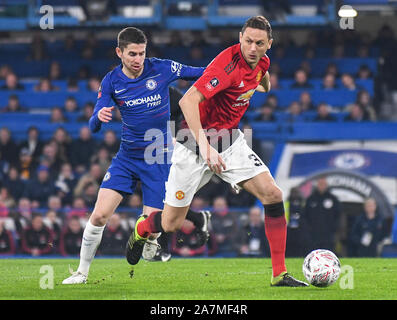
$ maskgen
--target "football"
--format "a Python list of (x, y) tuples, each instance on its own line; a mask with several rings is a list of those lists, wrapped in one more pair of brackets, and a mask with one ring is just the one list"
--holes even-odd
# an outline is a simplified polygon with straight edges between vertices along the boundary
[(318, 249), (312, 251), (305, 257), (302, 268), (305, 277), (309, 283), (317, 287), (326, 287), (331, 285), (336, 282), (339, 277), (340, 273), (340, 262), (337, 256), (332, 252), (328, 250), (322, 249)]

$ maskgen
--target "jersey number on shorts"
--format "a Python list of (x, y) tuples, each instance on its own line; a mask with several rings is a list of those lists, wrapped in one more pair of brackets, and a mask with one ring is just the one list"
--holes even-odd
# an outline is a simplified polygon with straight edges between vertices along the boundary
[(249, 159), (254, 161), (254, 165), (256, 166), (260, 166), (264, 164), (263, 163), (255, 154), (249, 154), (248, 157)]

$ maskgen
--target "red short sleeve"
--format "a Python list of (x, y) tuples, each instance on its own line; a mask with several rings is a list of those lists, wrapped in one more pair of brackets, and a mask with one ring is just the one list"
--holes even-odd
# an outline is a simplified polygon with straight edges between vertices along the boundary
[(229, 87), (231, 83), (231, 76), (227, 75), (223, 68), (210, 64), (206, 69), (203, 74), (193, 85), (203, 94), (206, 99), (209, 99), (221, 91)]

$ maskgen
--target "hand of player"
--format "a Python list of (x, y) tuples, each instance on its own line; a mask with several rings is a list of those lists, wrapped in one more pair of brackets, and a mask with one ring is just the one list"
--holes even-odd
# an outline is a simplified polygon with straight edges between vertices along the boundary
[(224, 169), (225, 171), (226, 167), (225, 163), (220, 155), (212, 146), (207, 143), (204, 147), (200, 147), (200, 152), (204, 160), (206, 160), (208, 166), (210, 170), (214, 172), (220, 174)]
[(103, 108), (99, 110), (98, 114), (98, 118), (101, 122), (105, 122), (106, 123), (112, 120), (112, 111), (114, 108), (114, 106), (110, 106), (112, 107), (103, 107)]

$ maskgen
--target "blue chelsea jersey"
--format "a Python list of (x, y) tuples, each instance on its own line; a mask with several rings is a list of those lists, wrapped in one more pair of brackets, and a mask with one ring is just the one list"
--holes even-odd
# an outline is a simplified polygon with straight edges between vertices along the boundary
[(127, 77), (122, 71), (122, 65), (120, 65), (106, 75), (103, 79), (98, 94), (97, 102), (92, 116), (89, 122), (90, 130), (95, 133), (100, 130), (102, 122), (98, 119), (97, 115), (100, 109), (114, 105), (118, 107), (120, 111), (122, 120), (122, 128), (120, 152), (132, 157), (143, 158), (146, 147), (161, 144), (160, 148), (172, 148), (172, 138), (168, 124), (170, 117), (169, 92), (168, 86), (177, 79), (194, 80), (201, 76), (205, 68), (187, 66), (171, 60), (166, 60), (154, 58), (145, 59), (143, 72), (138, 78), (132, 79)]

